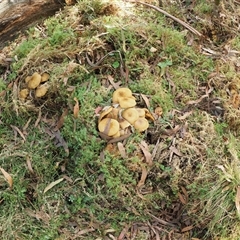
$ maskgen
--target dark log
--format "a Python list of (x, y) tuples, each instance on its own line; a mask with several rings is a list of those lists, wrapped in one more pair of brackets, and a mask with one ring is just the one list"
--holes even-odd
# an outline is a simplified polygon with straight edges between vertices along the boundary
[(0, 48), (7, 44), (7, 42), (12, 40), (21, 32), (27, 29), (31, 25), (40, 21), (47, 17), (52, 15), (62, 7), (64, 6), (64, 0), (0, 0)]

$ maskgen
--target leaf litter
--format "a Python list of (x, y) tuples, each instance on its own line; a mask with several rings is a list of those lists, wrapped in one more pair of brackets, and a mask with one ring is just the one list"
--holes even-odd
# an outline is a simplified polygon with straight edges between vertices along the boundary
[[(179, 110), (173, 114), (170, 110), (168, 113), (159, 106), (159, 103), (154, 106), (155, 108), (154, 114), (150, 114), (149, 117), (152, 121), (156, 121), (152, 127), (146, 131), (143, 142), (136, 143), (137, 149), (134, 154), (138, 153), (141, 169), (141, 174), (140, 179), (137, 184), (137, 188), (141, 189), (151, 181), (156, 189), (163, 194), (168, 193), (177, 192), (176, 196), (177, 200), (172, 202), (168, 207), (165, 199), (158, 203), (161, 205), (161, 210), (150, 213), (149, 209), (147, 209), (150, 220), (143, 223), (136, 222), (123, 228), (119, 236), (119, 239), (126, 237), (133, 239), (142, 232), (146, 232), (145, 239), (188, 239), (194, 239), (191, 234), (195, 229), (194, 221), (187, 219), (185, 209), (187, 207), (189, 199), (187, 188), (191, 181), (195, 178), (194, 174), (199, 163), (204, 164), (203, 160), (206, 156), (205, 147), (201, 140), (206, 138), (206, 134), (211, 127), (207, 122), (214, 120), (207, 118), (205, 114), (200, 115), (204, 120), (200, 123), (196, 123), (194, 119), (194, 114), (199, 110), (209, 113), (216, 117), (215, 113), (219, 108), (222, 108), (220, 100), (214, 98), (213, 92), (213, 88), (208, 86), (203, 89), (198, 88), (195, 98), (186, 99), (183, 111)], [(114, 50), (105, 48), (106, 52), (98, 50), (104, 47), (104, 41), (98, 41), (89, 47), (93, 49), (84, 49), (81, 54), (78, 48), (78, 53), (79, 60), (85, 53), (89, 68), (86, 66), (85, 72), (102, 71), (111, 64), (110, 55)], [(35, 102), (39, 114), (34, 126), (38, 127), (41, 120), (45, 119), (45, 123), (50, 125), (43, 130), (55, 141), (56, 147), (62, 147), (68, 156), (71, 154), (66, 140), (62, 136), (60, 130), (64, 125), (64, 118), (69, 114), (63, 110), (62, 114), (58, 120), (45, 117), (42, 117), (41, 106), (42, 103)], [(129, 133), (115, 139), (110, 139), (105, 132), (100, 134), (102, 138), (108, 142), (108, 147), (117, 145), (117, 147), (112, 147), (112, 153), (126, 160), (132, 156), (127, 150), (127, 146), (130, 135)], [(120, 75), (123, 80), (115, 79), (116, 72), (110, 71), (111, 75), (107, 70), (105, 75), (108, 82), (108, 90), (117, 89), (129, 82), (128, 70), (125, 65), (121, 54), (119, 51), (120, 67)], [(149, 7), (171, 18), (198, 36), (203, 36), (198, 31), (181, 20), (157, 7), (145, 2), (138, 2), (137, 5), (141, 4)], [(65, 87), (71, 90), (68, 92), (74, 92), (75, 88), (69, 85), (70, 79), (66, 76), (80, 68), (78, 63), (71, 61), (63, 74)], [(162, 78), (166, 77), (170, 85), (174, 96), (177, 90), (176, 84), (171, 79), (169, 71), (164, 65), (160, 65), (161, 69)], [(22, 132), (18, 127), (11, 125), (16, 139), (18, 135), (27, 142), (26, 133), (28, 122)], [(77, 230), (71, 239), (76, 239), (91, 232), (95, 232), (95, 228), (86, 228)], [(153, 106), (149, 103), (153, 102), (154, 94), (146, 95), (140, 93), (146, 108), (150, 110)], [(13, 86), (14, 104), (15, 110), (18, 116), (21, 108), (16, 101), (18, 84), (16, 81)], [(77, 98), (74, 98), (75, 104), (73, 108), (73, 117), (78, 120), (79, 116), (79, 103)], [(44, 190), (45, 193), (61, 182), (66, 178), (60, 178), (47, 186)], [(234, 108), (238, 109), (238, 95), (232, 95), (230, 99), (231, 104)], [(109, 238), (115, 239), (115, 230), (108, 227), (105, 231)], [(219, 53), (209, 48), (202, 48), (202, 50), (215, 57)], [(211, 75), (211, 81), (217, 81), (211, 85), (216, 88), (218, 75)], [(235, 204), (238, 211), (239, 206), (239, 194), (237, 189)], [(169, 179), (176, 171), (180, 169), (178, 179)], [(31, 161), (27, 159), (28, 170), (33, 173)], [(158, 175), (162, 176), (161, 181), (169, 184), (170, 186), (159, 184)], [(31, 67), (31, 63), (28, 58), (28, 62), (23, 65), (21, 71), (29, 64)], [(98, 115), (102, 108), (100, 107), (95, 109), (95, 114)], [(154, 54), (158, 48), (151, 47), (150, 52)], [(223, 165), (216, 165), (226, 174)], [(231, 50), (228, 55), (239, 54)], [(128, 51), (126, 48), (126, 42), (124, 41), (124, 52)], [(142, 193), (151, 195), (152, 191), (143, 192)], [(51, 104), (45, 104), (51, 110)], [(31, 52), (30, 56), (34, 61), (34, 57)], [(162, 237), (162, 232), (166, 234)], [(104, 156), (101, 160), (104, 162)]]

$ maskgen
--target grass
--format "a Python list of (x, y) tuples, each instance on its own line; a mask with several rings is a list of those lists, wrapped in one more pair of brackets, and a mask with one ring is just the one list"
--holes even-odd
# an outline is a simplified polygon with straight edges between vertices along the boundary
[[(110, 239), (112, 234), (116, 239), (127, 225), (126, 236), (131, 236), (132, 226), (139, 230), (135, 239), (143, 240), (155, 237), (153, 229), (163, 237), (168, 235), (167, 231), (172, 231), (175, 237), (187, 237), (181, 230), (189, 226), (194, 226), (188, 232), (193, 238), (206, 239), (238, 239), (239, 231), (239, 215), (237, 211), (236, 198), (239, 181), (238, 166), (240, 149), (238, 145), (239, 133), (238, 110), (233, 108), (226, 90), (227, 81), (238, 76), (233, 62), (209, 57), (198, 51), (197, 43), (189, 44), (190, 34), (179, 30), (179, 26), (174, 29), (174, 24), (159, 13), (139, 5), (131, 5), (126, 9), (119, 7), (120, 1), (113, 3), (103, 3), (99, 0), (89, 1), (82, 0), (74, 6), (68, 7), (45, 21), (39, 26), (28, 30), (26, 37), (17, 39), (16, 47), (9, 47), (9, 53), (17, 59), (11, 65), (6, 79), (3, 74), (6, 69), (1, 65), (0, 88), (1, 95), (0, 142), (0, 165), (13, 179), (12, 190), (4, 177), (0, 174), (0, 209), (2, 213), (0, 220), (0, 232), (3, 239), (95, 239)], [(163, 109), (162, 117), (152, 123), (146, 134), (133, 133), (124, 143), (126, 158), (122, 156), (117, 144), (108, 144), (98, 136), (96, 108), (110, 105), (114, 86), (106, 80), (110, 77), (135, 92), (139, 106), (146, 106), (139, 94), (145, 94), (149, 100), (149, 108), (153, 113), (158, 106)], [(40, 73), (46, 72), (50, 74), (50, 89), (43, 99), (30, 98), (24, 102), (19, 100), (17, 92), (24, 87), (24, 78), (36, 71)], [(219, 97), (223, 103), (225, 113), (224, 117), (213, 115), (208, 108), (213, 97)], [(153, 157), (153, 166), (149, 167), (144, 161), (144, 155), (140, 147), (142, 141), (146, 142)], [(208, 15), (212, 8), (204, 2), (195, 4), (193, 11), (202, 17)], [(86, 60), (86, 52), (93, 63), (112, 51), (119, 53), (110, 54), (97, 68), (92, 68)], [(199, 99), (211, 86), (215, 90), (207, 97), (207, 106), (202, 102), (188, 103)], [(142, 188), (137, 187), (144, 168), (149, 172)], [(161, 225), (152, 215), (169, 223), (176, 218), (178, 222), (173, 229), (171, 224)], [(73, 116), (76, 98), (80, 106), (78, 117)], [(239, 40), (236, 36), (231, 42), (233, 48), (238, 50)], [(173, 14), (177, 6), (173, 6), (166, 9)], [(164, 233), (160, 233), (156, 226), (164, 228)], [(47, 189), (50, 183), (56, 183)]]

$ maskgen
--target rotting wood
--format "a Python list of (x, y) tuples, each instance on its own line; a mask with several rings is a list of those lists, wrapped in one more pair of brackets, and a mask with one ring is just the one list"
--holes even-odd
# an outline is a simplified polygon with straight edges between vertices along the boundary
[(4, 46), (7, 42), (12, 40), (20, 33), (28, 28), (32, 24), (42, 20), (47, 17), (52, 15), (62, 7), (64, 6), (64, 0), (0, 0), (0, 48)]

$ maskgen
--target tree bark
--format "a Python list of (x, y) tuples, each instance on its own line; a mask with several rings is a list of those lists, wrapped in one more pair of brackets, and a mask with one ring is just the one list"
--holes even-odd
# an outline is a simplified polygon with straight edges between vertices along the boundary
[(0, 48), (4, 46), (9, 41), (13, 40), (20, 32), (24, 30), (32, 24), (37, 22), (47, 17), (52, 15), (64, 5), (65, 0), (0, 0)]

